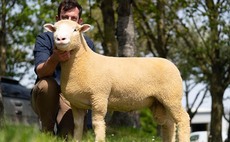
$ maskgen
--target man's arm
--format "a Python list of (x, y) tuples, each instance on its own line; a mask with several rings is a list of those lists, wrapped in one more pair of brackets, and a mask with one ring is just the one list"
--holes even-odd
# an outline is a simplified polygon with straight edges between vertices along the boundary
[(59, 51), (53, 48), (54, 47), (53, 40), (53, 33), (47, 32), (40, 34), (37, 36), (34, 51), (35, 71), (38, 77), (39, 78), (48, 77), (53, 75), (57, 68), (57, 66), (59, 63), (60, 62), (68, 60), (70, 57), (70, 53), (68, 52)]
[(48, 76), (52, 76), (59, 62), (63, 62), (68, 60), (70, 57), (70, 52), (67, 52), (59, 51), (55, 49), (54, 51), (53, 49), (53, 54), (44, 62), (38, 65), (36, 69), (37, 74), (39, 78), (48, 77)]

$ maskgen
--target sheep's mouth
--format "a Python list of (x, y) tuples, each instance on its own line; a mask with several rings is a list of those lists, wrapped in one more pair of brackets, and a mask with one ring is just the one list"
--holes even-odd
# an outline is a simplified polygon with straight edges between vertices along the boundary
[(67, 51), (68, 49), (69, 44), (67, 43), (58, 43), (60, 44), (56, 44), (57, 49), (64, 51)]
[(57, 46), (61, 46), (65, 47), (69, 45), (69, 43), (57, 43)]

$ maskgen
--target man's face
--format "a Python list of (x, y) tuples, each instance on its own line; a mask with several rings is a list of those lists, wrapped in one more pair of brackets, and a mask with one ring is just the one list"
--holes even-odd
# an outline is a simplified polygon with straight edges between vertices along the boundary
[(60, 20), (64, 20), (65, 19), (66, 20), (67, 19), (77, 22), (77, 23), (82, 24), (82, 20), (83, 19), (79, 18), (79, 11), (77, 7), (72, 9), (71, 9), (67, 11), (61, 10), (60, 17), (61, 18), (56, 21)]

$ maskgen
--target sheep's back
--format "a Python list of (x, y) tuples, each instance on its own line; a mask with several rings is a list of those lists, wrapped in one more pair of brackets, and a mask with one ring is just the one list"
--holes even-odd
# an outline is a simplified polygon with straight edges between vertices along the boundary
[[(86, 103), (86, 105), (91, 106), (90, 101), (85, 101), (91, 99), (93, 95), (103, 94), (103, 97), (107, 97), (109, 101), (109, 108), (113, 110), (123, 108), (124, 111), (128, 111), (134, 109), (138, 109), (139, 107), (150, 106), (155, 98), (159, 95), (165, 94), (173, 96), (166, 96), (171, 97), (179, 100), (182, 96), (182, 82), (179, 71), (174, 64), (167, 60), (162, 58), (144, 58), (132, 57), (128, 58), (114, 57), (107, 57), (100, 55), (93, 54), (93, 56), (86, 57), (73, 66), (75, 70), (70, 73), (70, 76), (66, 86), (66, 94), (68, 94), (69, 99), (79, 103)], [(171, 92), (173, 94), (165, 93), (166, 90)], [(177, 94), (172, 92), (178, 92)]]
[[(174, 64), (169, 61), (165, 59), (159, 58), (120, 58), (108, 67), (108, 70), (110, 70), (106, 76), (112, 80), (111, 91), (109, 99), (110, 108), (114, 110), (118, 107), (122, 108), (127, 111), (134, 109), (142, 108), (143, 106), (148, 107), (152, 104), (153, 100), (160, 95), (169, 95), (165, 98), (174, 98), (179, 102), (182, 97), (182, 80), (179, 71)], [(113, 60), (108, 59), (107, 64)], [(119, 103), (119, 105), (116, 104)]]

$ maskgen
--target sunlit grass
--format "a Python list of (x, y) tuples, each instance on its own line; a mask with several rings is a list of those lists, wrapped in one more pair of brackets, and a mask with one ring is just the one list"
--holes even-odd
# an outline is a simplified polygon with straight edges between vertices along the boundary
[(41, 133), (38, 127), (36, 126), (29, 126), (21, 124), (4, 124), (1, 129), (0, 132), (0, 142), (49, 142), (59, 142), (64, 141), (60, 139), (51, 135), (52, 134), (45, 133)]
[[(40, 132), (39, 128), (36, 126), (28, 126), (20, 124), (5, 124), (0, 130), (0, 142), (64, 142), (64, 139), (54, 136), (50, 134)], [(124, 127), (124, 128), (107, 128), (106, 141), (109, 142), (156, 142), (160, 142), (160, 139), (152, 135), (141, 130), (142, 129), (129, 128)], [(85, 134), (84, 132), (83, 140), (81, 141), (86, 142), (93, 142), (94, 140), (94, 134), (92, 130), (88, 130)], [(67, 140), (71, 142), (75, 140), (69, 139), (70, 140)]]
[[(106, 138), (106, 142), (161, 142), (160, 138), (156, 138), (158, 137), (152, 135), (148, 133), (143, 132), (141, 129), (132, 128), (128, 127), (129, 128), (123, 127), (119, 127), (117, 128), (108, 128), (107, 131)], [(94, 135), (93, 131), (89, 131), (84, 135), (83, 140), (83, 142), (90, 142), (94, 141)]]

